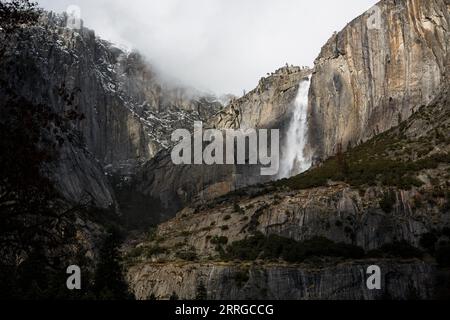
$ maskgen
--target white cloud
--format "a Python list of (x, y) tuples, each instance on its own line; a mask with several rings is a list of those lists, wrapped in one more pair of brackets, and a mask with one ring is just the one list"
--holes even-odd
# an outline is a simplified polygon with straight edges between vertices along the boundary
[(244, 89), (248, 91), (254, 88), (261, 77), (287, 63), (297, 65), (312, 65), (321, 48), (334, 31), (338, 31), (354, 18), (375, 4), (377, 0), (348, 0), (344, 1), (326, 0), (303, 1), (297, 0), (58, 0), (42, 0), (38, 2), (45, 8), (63, 12), (69, 5), (78, 5), (81, 9), (85, 25), (93, 29), (102, 37), (117, 43), (126, 44), (141, 51), (161, 72), (170, 77), (175, 78), (190, 86), (205, 90), (211, 90), (219, 94), (226, 93), (241, 94)]

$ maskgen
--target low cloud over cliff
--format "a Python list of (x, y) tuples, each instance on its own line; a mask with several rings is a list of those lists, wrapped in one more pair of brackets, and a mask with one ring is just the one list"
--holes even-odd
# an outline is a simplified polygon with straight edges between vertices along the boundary
[(60, 1), (42, 0), (38, 2), (45, 8), (63, 12), (69, 5), (78, 5), (82, 11), (82, 16), (88, 27), (95, 29), (98, 34), (113, 41), (130, 45), (144, 53), (150, 61), (166, 75), (180, 80), (185, 84), (202, 89), (209, 89), (219, 94), (224, 93), (241, 94), (244, 89), (248, 90), (255, 87), (259, 78), (265, 75), (267, 71), (276, 69), (287, 62), (297, 65), (311, 65), (322, 46), (334, 31), (340, 30), (347, 22), (373, 5), (376, 0), (347, 0), (344, 6), (340, 1), (326, 0), (309, 1), (287, 0), (280, 1), (266, 0), (248, 0), (244, 1), (228, 0), (169, 0), (159, 1), (135, 0), (131, 1), (117, 0), (66, 0)]

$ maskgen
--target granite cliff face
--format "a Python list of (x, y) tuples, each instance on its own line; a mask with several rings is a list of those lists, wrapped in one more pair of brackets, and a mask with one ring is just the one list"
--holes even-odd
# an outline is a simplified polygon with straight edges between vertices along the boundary
[[(261, 176), (259, 165), (187, 165), (177, 166), (172, 163), (169, 149), (160, 152), (155, 157), (144, 164), (137, 172), (130, 176), (130, 181), (119, 184), (117, 192), (126, 204), (125, 209), (130, 216), (153, 217), (154, 222), (164, 221), (170, 218), (187, 205), (195, 201), (207, 201), (247, 186), (270, 181), (273, 177)], [(300, 83), (310, 75), (311, 69), (288, 66), (280, 69), (271, 74), (266, 78), (261, 79), (257, 88), (239, 99), (233, 98), (226, 107), (204, 121), (205, 128), (231, 129), (267, 128), (281, 129), (283, 135), (292, 112), (294, 102)], [(149, 206), (142, 206), (143, 198)], [(185, 129), (194, 129), (191, 125)]]
[(300, 82), (309, 76), (312, 72), (310, 69), (291, 66), (287, 66), (277, 70), (266, 77), (261, 79), (257, 87), (249, 93), (238, 99), (235, 98), (231, 100), (227, 107), (220, 111), (211, 121), (212, 125), (217, 128), (226, 129), (231, 128), (235, 129), (239, 128), (246, 129), (268, 129), (270, 128), (283, 129), (289, 121), (292, 110), (292, 105), (298, 90)]
[[(230, 263), (226, 264), (202, 263), (182, 263), (168, 267), (157, 263), (139, 266), (132, 269), (133, 275), (128, 278), (133, 285), (133, 289), (137, 299), (146, 300), (152, 295), (159, 299), (168, 299), (174, 291), (183, 299), (192, 300), (196, 298), (198, 285), (202, 283), (206, 289), (208, 299), (213, 300), (379, 300), (388, 298), (397, 300), (418, 299), (428, 299), (433, 296), (434, 280), (432, 276), (433, 268), (425, 263), (414, 261), (399, 263), (388, 261), (369, 261), (365, 262), (345, 263), (334, 266), (323, 267), (319, 270), (314, 266), (303, 265), (291, 266), (272, 264), (261, 265), (255, 264), (243, 265)], [(368, 267), (375, 262), (386, 272), (386, 277), (381, 281), (387, 285), (385, 290), (367, 290), (365, 273)], [(243, 283), (240, 279), (244, 273), (246, 279)]]
[(83, 27), (77, 30), (66, 28), (67, 16), (44, 13), (40, 19), (38, 24), (27, 29), (7, 42), (5, 58), (2, 62), (1, 78), (21, 96), (37, 104), (41, 103), (62, 114), (68, 110), (68, 106), (64, 103), (64, 98), (71, 97), (70, 106), (75, 108), (84, 118), (77, 122), (73, 130), (79, 131), (81, 139), (77, 145), (66, 145), (61, 151), (60, 161), (56, 162), (51, 170), (63, 195), (71, 201), (78, 202), (87, 195), (94, 198), (95, 203), (103, 208), (115, 206), (115, 198), (104, 171), (112, 172), (133, 170), (141, 163), (152, 158), (161, 150), (170, 146), (170, 135), (175, 129), (191, 127), (194, 121), (207, 119), (222, 107), (215, 97), (206, 95), (190, 89), (168, 86), (151, 69), (145, 60), (137, 53), (123, 51), (111, 44), (96, 37), (94, 31)]
[[(43, 17), (43, 26), (37, 28), (37, 35), (32, 36), (35, 59), (47, 59), (46, 63), (37, 65), (41, 72), (39, 74), (48, 87), (52, 88), (64, 83), (67, 88), (75, 89), (79, 92), (75, 101), (86, 118), (80, 125), (80, 129), (86, 141), (87, 146), (102, 163), (115, 165), (135, 159), (149, 160), (161, 149), (168, 146), (172, 130), (190, 125), (194, 120), (200, 120), (221, 107), (216, 99), (184, 88), (170, 87), (165, 84), (138, 53), (124, 51), (107, 42), (96, 37), (94, 32), (88, 29), (72, 30), (65, 27), (65, 16), (57, 16), (50, 14)], [(39, 89), (27, 88), (29, 92), (35, 93)]]
[(442, 90), (442, 79), (448, 71), (449, 63), (450, 31), (450, 3), (446, 0), (433, 0), (429, 1), (415, 0), (402, 1), (384, 0), (367, 12), (353, 21), (340, 32), (335, 34), (323, 48), (315, 63), (310, 92), (310, 141), (319, 158), (324, 159), (336, 153), (338, 143), (346, 148), (350, 145), (355, 145), (391, 128), (407, 118), (418, 108), (431, 102)]

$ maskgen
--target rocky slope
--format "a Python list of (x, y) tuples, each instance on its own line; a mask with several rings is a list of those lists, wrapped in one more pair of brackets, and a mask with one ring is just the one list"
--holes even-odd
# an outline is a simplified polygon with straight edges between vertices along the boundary
[[(182, 210), (176, 218), (162, 224), (140, 241), (129, 242), (124, 249), (128, 254), (128, 280), (137, 297), (144, 299), (153, 295), (163, 299), (175, 292), (182, 298), (193, 298), (200, 281), (207, 287), (208, 297), (222, 299), (269, 298), (326, 299), (378, 299), (382, 298), (407, 299), (417, 293), (419, 298), (433, 298), (436, 292), (437, 267), (432, 257), (421, 253), (416, 247), (433, 254), (435, 248), (449, 240), (450, 212), (449, 176), (450, 164), (448, 135), (450, 131), (449, 116), (449, 96), (444, 95), (435, 100), (429, 107), (422, 108), (399, 126), (338, 157), (328, 160), (321, 166), (297, 177), (257, 187), (250, 187), (206, 203), (199, 203)], [(292, 249), (268, 259), (263, 237), (280, 236), (268, 240), (269, 248), (275, 243), (282, 251), (286, 241), (296, 241), (302, 250), (313, 253), (307, 259), (291, 260)], [(364, 267), (371, 264), (381, 265), (387, 278), (382, 291), (371, 292), (364, 287)], [(330, 240), (318, 246), (333, 248), (346, 244), (352, 253), (345, 251), (326, 259), (327, 254), (317, 253), (308, 241), (319, 236)], [(430, 247), (426, 240), (431, 234), (434, 239)], [(217, 283), (226, 283), (224, 290), (218, 288)]]
[(340, 32), (335, 34), (323, 48), (315, 63), (310, 92), (310, 139), (318, 157), (324, 159), (337, 151), (336, 147), (340, 142), (345, 149), (349, 145), (355, 145), (389, 129), (408, 117), (418, 108), (431, 102), (442, 89), (442, 78), (448, 73), (450, 38), (450, 3), (446, 0), (435, 0), (427, 1), (417, 0), (405, 1), (383, 0), (370, 10), (353, 21)]
[(227, 129), (230, 128), (235, 129), (239, 128), (246, 129), (270, 128), (283, 129), (288, 124), (292, 110), (292, 105), (298, 90), (300, 82), (309, 76), (312, 72), (310, 69), (291, 66), (287, 66), (277, 70), (266, 77), (261, 79), (257, 87), (249, 93), (238, 99), (232, 99), (225, 109), (221, 110), (211, 121), (213, 126), (217, 128)]

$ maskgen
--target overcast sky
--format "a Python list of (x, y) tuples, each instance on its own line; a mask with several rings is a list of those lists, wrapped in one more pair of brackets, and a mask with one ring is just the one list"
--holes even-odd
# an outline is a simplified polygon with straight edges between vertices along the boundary
[(230, 93), (241, 95), (243, 90), (251, 90), (256, 86), (260, 78), (286, 64), (303, 65), (312, 66), (314, 60), (322, 47), (334, 31), (339, 31), (349, 22), (375, 4), (377, 0), (242, 0), (38, 0), (41, 6), (61, 13), (70, 5), (80, 6), (85, 26), (94, 29), (98, 35), (113, 42), (126, 45), (142, 52), (151, 63), (167, 76), (178, 79), (183, 83), (201, 90), (209, 90), (217, 94)]

